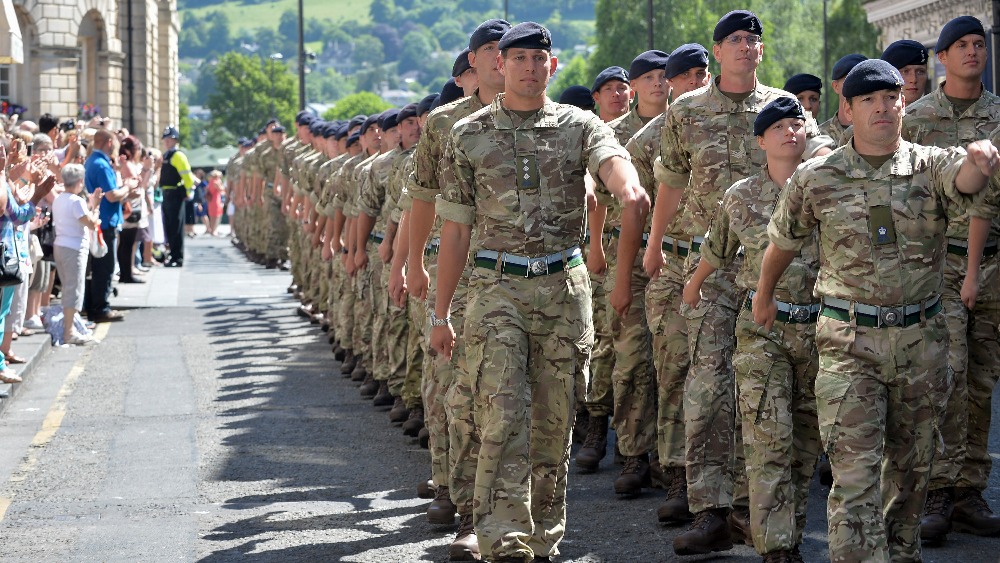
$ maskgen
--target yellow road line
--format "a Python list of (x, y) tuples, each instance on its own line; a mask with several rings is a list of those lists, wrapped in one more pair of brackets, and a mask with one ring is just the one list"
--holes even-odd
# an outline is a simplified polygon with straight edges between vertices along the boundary
[[(17, 483), (26, 480), (38, 464), (38, 450), (44, 447), (52, 440), (59, 429), (65, 416), (67, 402), (74, 389), (75, 385), (92, 353), (93, 347), (80, 356), (68, 373), (42, 423), (41, 427), (32, 440), (30, 447), (24, 459), (17, 470), (10, 478), (9, 483)], [(0, 522), (4, 519), (7, 511), (13, 500), (13, 493), (8, 497), (0, 497)], [(107, 322), (97, 325), (94, 336), (99, 342), (107, 336), (110, 326)]]

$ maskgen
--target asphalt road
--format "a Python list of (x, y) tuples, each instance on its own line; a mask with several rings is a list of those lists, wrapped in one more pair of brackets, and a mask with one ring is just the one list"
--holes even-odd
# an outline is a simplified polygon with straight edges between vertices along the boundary
[[(246, 263), (226, 240), (198, 238), (191, 242), (185, 269), (155, 269), (150, 284), (123, 286), (115, 304), (129, 308), (125, 322), (112, 325), (102, 343), (87, 349), (52, 349), (0, 418), (0, 561), (316, 561), (383, 562), (445, 561), (454, 529), (429, 526), (423, 515), (427, 501), (415, 498), (414, 486), (429, 475), (429, 455), (359, 396), (353, 383), (342, 378), (321, 332), (294, 314), (295, 303), (285, 291), (290, 276)], [(676, 558), (670, 545), (682, 528), (659, 527), (655, 514), (663, 493), (654, 490), (635, 500), (616, 499), (611, 485), (618, 472), (608, 456), (598, 474), (570, 476), (568, 527), (559, 562), (760, 561), (751, 548), (742, 546), (714, 557)], [(946, 547), (924, 550), (925, 561), (974, 563), (1000, 560), (1000, 540), (953, 534)], [(824, 490), (814, 482), (804, 554), (807, 561), (826, 561)], [(1000, 475), (994, 470), (986, 498), (1000, 509)], [(996, 414), (991, 451), (1000, 452)]]

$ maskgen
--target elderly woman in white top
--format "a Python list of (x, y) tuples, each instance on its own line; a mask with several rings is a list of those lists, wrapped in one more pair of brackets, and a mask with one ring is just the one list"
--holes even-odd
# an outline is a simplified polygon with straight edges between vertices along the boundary
[(83, 196), (85, 168), (78, 164), (69, 164), (62, 168), (64, 191), (55, 198), (52, 207), (52, 218), (56, 233), (53, 250), (56, 267), (62, 284), (63, 322), (63, 341), (68, 344), (75, 345), (87, 344), (91, 338), (74, 332), (74, 321), (77, 313), (83, 306), (86, 270), (89, 252), (90, 231), (100, 226), (100, 218), (94, 202), (99, 202), (101, 197), (99, 189), (88, 199)]

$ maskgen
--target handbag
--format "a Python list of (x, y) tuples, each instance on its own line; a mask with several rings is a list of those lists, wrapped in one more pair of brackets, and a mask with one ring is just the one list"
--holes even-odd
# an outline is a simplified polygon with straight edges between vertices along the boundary
[(0, 287), (7, 287), (19, 285), (24, 281), (20, 266), (20, 256), (17, 246), (16, 237), (11, 236), (12, 241), (0, 241)]
[(103, 237), (102, 231), (99, 229), (93, 229), (90, 238), (90, 252), (93, 257), (98, 258), (103, 258), (108, 252), (108, 247)]

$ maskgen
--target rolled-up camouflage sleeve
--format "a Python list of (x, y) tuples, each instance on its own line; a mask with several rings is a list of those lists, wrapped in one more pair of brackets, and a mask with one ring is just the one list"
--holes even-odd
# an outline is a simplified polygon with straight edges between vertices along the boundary
[(384, 191), (375, 177), (374, 166), (372, 166), (362, 179), (357, 208), (359, 213), (363, 213), (370, 217), (378, 217), (381, 211), (382, 204), (384, 201)]
[(966, 149), (955, 147), (949, 148), (935, 148), (931, 160), (931, 172), (934, 185), (946, 206), (951, 207), (957, 206), (962, 210), (969, 210), (970, 214), (977, 207), (981, 205), (985, 198), (992, 190), (990, 185), (976, 194), (966, 194), (959, 191), (955, 183), (958, 173), (966, 158)]
[(460, 124), (453, 133), (447, 147), (445, 157), (451, 165), (442, 171), (442, 182), (445, 187), (436, 200), (436, 212), (442, 219), (465, 225), (474, 225), (476, 212), (475, 197), (475, 173), (471, 162), (464, 150), (460, 139), (461, 131)]
[(701, 246), (701, 255), (710, 265), (717, 269), (722, 269), (734, 260), (736, 256), (741, 243), (735, 232), (731, 229), (729, 207), (732, 198), (727, 193), (722, 202), (719, 210), (714, 216), (708, 232), (705, 236), (705, 241)]
[(441, 168), (441, 159), (444, 153), (442, 144), (447, 135), (443, 137), (441, 129), (445, 117), (440, 114), (432, 114), (429, 119), (415, 150), (413, 157), (413, 166), (414, 170), (412, 181), (408, 183), (408, 190), (411, 198), (430, 203), (434, 202), (437, 195), (441, 193), (438, 176)]
[(661, 130), (661, 137), (660, 154), (654, 162), (654, 176), (657, 182), (675, 189), (685, 189), (688, 185), (691, 173), (690, 156), (684, 147), (681, 138), (682, 124), (671, 106), (667, 108), (664, 125)]
[(801, 168), (794, 173), (783, 189), (769, 223), (767, 231), (770, 242), (782, 250), (798, 252), (810, 239), (814, 233), (813, 230), (819, 222), (813, 213), (811, 202), (806, 201), (806, 182), (801, 173), (803, 169)]
[[(596, 116), (585, 123), (583, 145), (584, 151), (583, 156), (588, 166), (588, 170), (595, 180), (595, 184), (604, 182), (597, 182), (601, 165), (610, 158), (619, 157), (631, 163), (631, 156), (618, 141), (613, 130), (604, 123)], [(610, 193), (604, 188), (610, 198)]]

